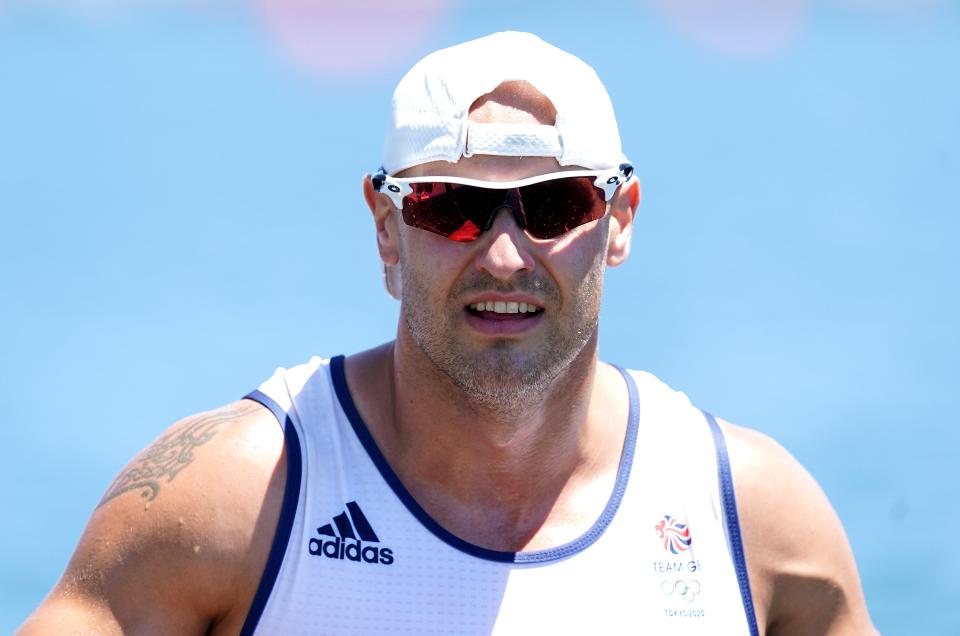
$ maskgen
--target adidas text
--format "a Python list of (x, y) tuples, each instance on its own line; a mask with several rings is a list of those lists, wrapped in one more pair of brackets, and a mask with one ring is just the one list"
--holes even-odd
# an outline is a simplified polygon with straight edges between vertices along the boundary
[(309, 542), (309, 551), (311, 555), (342, 560), (390, 565), (395, 561), (391, 548), (381, 548), (371, 545), (363, 545), (361, 540), (340, 539), (342, 537), (335, 537), (331, 540), (325, 541), (321, 538), (311, 538)]

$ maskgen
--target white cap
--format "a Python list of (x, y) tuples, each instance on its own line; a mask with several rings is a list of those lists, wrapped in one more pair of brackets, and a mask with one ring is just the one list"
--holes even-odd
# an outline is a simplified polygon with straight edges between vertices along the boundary
[[(456, 162), (463, 156), (482, 154), (513, 156), (553, 156), (562, 166), (573, 165), (595, 170), (614, 168), (625, 162), (613, 108), (606, 90), (594, 70), (580, 59), (545, 42), (531, 33), (502, 32), (437, 51), (426, 56), (405, 75), (395, 90), (385, 140), (382, 166), (391, 175), (415, 165), (438, 160)], [(470, 106), (480, 97), (491, 92), (502, 83), (511, 80), (526, 80), (550, 100), (557, 113), (554, 125), (476, 123), (468, 119)]]

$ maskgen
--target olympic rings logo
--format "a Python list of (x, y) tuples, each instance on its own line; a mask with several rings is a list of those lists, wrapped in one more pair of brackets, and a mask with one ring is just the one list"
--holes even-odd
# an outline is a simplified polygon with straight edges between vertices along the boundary
[(660, 586), (664, 595), (676, 595), (688, 602), (693, 602), (702, 589), (698, 580), (683, 581), (679, 580), (673, 581), (663, 580)]

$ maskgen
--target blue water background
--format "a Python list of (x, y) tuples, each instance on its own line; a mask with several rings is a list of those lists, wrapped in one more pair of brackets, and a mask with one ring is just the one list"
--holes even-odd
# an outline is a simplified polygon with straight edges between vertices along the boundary
[[(101, 492), (128, 458), (176, 418), (238, 398), (280, 366), (367, 347), (392, 338), (398, 306), (382, 292), (372, 225), (360, 194), (360, 177), (377, 167), (387, 106), (394, 83), (419, 54), (497, 29), (529, 29), (593, 63), (612, 94), (624, 140), (645, 190), (629, 263), (608, 275), (601, 333), (601, 354), (611, 362), (652, 371), (721, 417), (762, 430), (782, 442), (820, 482), (847, 528), (874, 621), (885, 634), (960, 634), (958, 430), (958, 234), (960, 230), (960, 9), (950, 2), (793, 2), (799, 9), (783, 23), (746, 25), (747, 51), (719, 24), (703, 33), (664, 11), (662, 3), (627, 2), (613, 8), (569, 3), (451, 3), (422, 34), (351, 74), (313, 70), (287, 55), (263, 24), (262, 12), (247, 4), (109, 2), (96, 11), (83, 2), (0, 2), (0, 505), (0, 632), (12, 631), (58, 578)], [(685, 459), (676, 447), (644, 451), (676, 454), (678, 471)]]

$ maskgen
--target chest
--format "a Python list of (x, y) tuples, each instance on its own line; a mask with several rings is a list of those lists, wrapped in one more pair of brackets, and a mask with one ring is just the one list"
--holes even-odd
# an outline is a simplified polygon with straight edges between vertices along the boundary
[[(486, 551), (455, 536), (428, 517), (420, 518), (380, 480), (371, 479), (327, 489), (303, 497), (281, 571), (257, 633), (286, 633), (305, 628), (314, 633), (347, 634), (415, 633), (420, 634), (623, 633), (743, 633), (743, 612), (722, 532), (708, 502), (680, 501), (674, 495), (658, 496), (655, 488), (634, 490), (578, 539), (545, 550), (514, 553)], [(673, 516), (660, 513), (671, 508)]]

